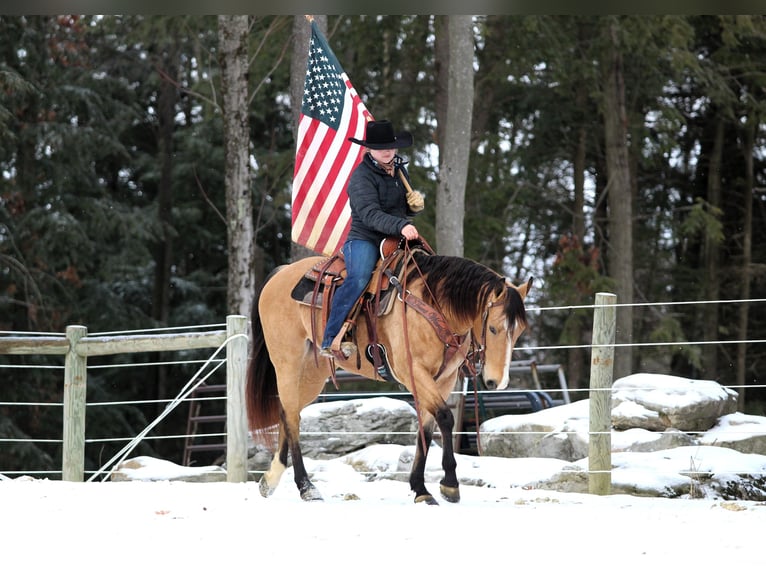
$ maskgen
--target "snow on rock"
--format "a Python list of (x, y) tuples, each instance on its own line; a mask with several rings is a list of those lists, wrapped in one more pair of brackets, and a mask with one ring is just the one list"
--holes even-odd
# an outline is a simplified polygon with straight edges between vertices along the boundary
[[(766, 500), (766, 455), (745, 454), (729, 449), (704, 446), (687, 446), (646, 453), (612, 453), (611, 493), (672, 498), (682, 497), (733, 500)], [(561, 492), (588, 493), (588, 459), (583, 459), (563, 468), (560, 472), (544, 480), (530, 484), (529, 488), (551, 489)]]
[(115, 482), (124, 481), (162, 481), (167, 480), (193, 482), (215, 482), (226, 481), (226, 472), (222, 467), (214, 465), (201, 467), (189, 467), (178, 465), (172, 462), (148, 456), (139, 456), (120, 463), (113, 468), (110, 480)]
[(308, 405), (301, 413), (301, 448), (304, 455), (313, 458), (325, 459), (341, 456), (364, 447), (372, 443), (395, 444), (413, 444), (417, 428), (417, 416), (413, 407), (404, 401), (386, 397), (378, 397), (367, 399), (340, 400)]
[(612, 424), (615, 429), (642, 428), (649, 430), (662, 430), (673, 428), (685, 431), (706, 431), (713, 427), (720, 417), (736, 411), (738, 394), (714, 381), (689, 379), (677, 376), (637, 373), (619, 379), (613, 383), (612, 406)]
[(699, 444), (727, 447), (745, 453), (753, 453), (766, 454), (766, 417), (762, 416), (749, 415), (737, 412), (720, 418), (717, 424), (700, 437)]
[(530, 457), (553, 458), (569, 461), (573, 461), (587, 456), (589, 416), (589, 400), (584, 400), (523, 415), (506, 415), (487, 420), (480, 425), (480, 438), (483, 454), (489, 456), (513, 457), (526, 458)]

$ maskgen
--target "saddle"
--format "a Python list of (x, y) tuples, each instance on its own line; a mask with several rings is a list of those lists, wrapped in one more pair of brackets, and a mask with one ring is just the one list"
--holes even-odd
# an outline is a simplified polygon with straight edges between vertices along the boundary
[[(370, 344), (366, 350), (365, 355), (382, 377), (390, 380), (390, 371), (385, 363), (385, 349), (377, 343), (376, 330), (377, 318), (386, 315), (391, 311), (397, 292), (394, 285), (406, 271), (405, 258), (408, 246), (410, 252), (417, 250), (433, 255), (434, 251), (426, 241), (421, 239), (407, 243), (403, 238), (388, 237), (382, 241), (380, 247), (380, 257), (365, 290), (351, 310), (338, 336), (333, 344), (333, 348), (340, 346), (340, 342), (349, 337), (355, 339), (355, 326), (359, 315), (363, 312), (367, 321)], [(343, 282), (346, 276), (345, 260), (341, 252), (314, 264), (304, 275), (292, 290), (291, 297), (302, 304), (321, 310), (324, 325), (326, 324), (335, 291)], [(314, 316), (312, 313), (312, 338), (316, 341), (316, 328)], [(360, 363), (359, 354), (357, 350), (357, 367)]]
[[(318, 262), (310, 268), (292, 290), (291, 297), (300, 303), (316, 308), (325, 308), (325, 301), (331, 301), (334, 291), (342, 284), (346, 277), (346, 269), (345, 260), (341, 252)], [(377, 298), (376, 315), (383, 316), (392, 309), (392, 295), (396, 292), (392, 287), (391, 276), (401, 279), (404, 269), (403, 261), (405, 253), (403, 238), (388, 237), (380, 243), (380, 257), (369, 282), (360, 299), (367, 297)], [(411, 250), (418, 249), (432, 255), (434, 251), (423, 239), (408, 243)], [(326, 309), (329, 313), (329, 304)], [(359, 310), (355, 308), (352, 312)]]

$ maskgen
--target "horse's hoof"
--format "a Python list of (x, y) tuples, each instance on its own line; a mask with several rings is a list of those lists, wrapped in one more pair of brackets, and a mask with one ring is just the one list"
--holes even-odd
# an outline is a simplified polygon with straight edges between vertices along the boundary
[(454, 487), (443, 485), (443, 483), (440, 487), (440, 493), (443, 499), (451, 503), (456, 503), (460, 501), (460, 494), (458, 485)]
[(438, 503), (434, 497), (430, 494), (426, 494), (422, 495), (415, 496), (415, 503), (424, 503), (428, 505), (438, 505)]
[(323, 498), (320, 492), (312, 484), (310, 486), (300, 491), (301, 498), (305, 501), (323, 501)]
[(259, 491), (262, 497), (266, 498), (270, 497), (273, 493), (275, 489), (274, 487), (270, 487), (264, 476), (259, 480)]

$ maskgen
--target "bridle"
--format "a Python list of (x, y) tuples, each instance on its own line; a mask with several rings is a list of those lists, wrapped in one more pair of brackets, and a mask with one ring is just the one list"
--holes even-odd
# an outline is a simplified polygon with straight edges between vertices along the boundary
[(494, 301), (488, 302), (482, 314), (481, 333), (479, 339), (471, 328), (471, 341), (462, 369), (465, 375), (475, 378), (483, 372), (484, 365), (486, 361), (486, 343), (489, 313), (492, 308), (501, 304), (501, 298)]

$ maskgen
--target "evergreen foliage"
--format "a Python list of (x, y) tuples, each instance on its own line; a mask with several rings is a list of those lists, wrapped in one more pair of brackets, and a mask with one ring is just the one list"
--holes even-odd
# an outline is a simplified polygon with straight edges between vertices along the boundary
[[(91, 332), (221, 323), (226, 315), (227, 254), (218, 53), (215, 16), (0, 16), (0, 330), (62, 332), (69, 324), (86, 324)], [(476, 18), (475, 97), (465, 220), (465, 255), (504, 272), (517, 282), (535, 276), (531, 305), (575, 307), (592, 303), (594, 292), (611, 289), (607, 260), (609, 206), (599, 74), (601, 16), (480, 16)], [(710, 249), (717, 249), (721, 299), (737, 299), (743, 259), (743, 205), (747, 176), (743, 145), (746, 127), (756, 125), (753, 157), (752, 298), (764, 297), (766, 261), (765, 159), (766, 19), (762, 16), (620, 16), (634, 200), (634, 258), (636, 302), (690, 301), (706, 297)], [(433, 242), (437, 158), (435, 20), (427, 16), (341, 16), (328, 18), (328, 40), (371, 112), (415, 133), (415, 146), (406, 151), (415, 185), (428, 199), (418, 227)], [(250, 115), (253, 201), (258, 245), (264, 256), (260, 278), (290, 257), (290, 195), (294, 150), (289, 82), (290, 17), (251, 17)], [(683, 347), (638, 348), (634, 367), (734, 383), (733, 346)], [(89, 399), (167, 399), (160, 390), (180, 387), (196, 369), (193, 365), (146, 369), (147, 374), (105, 368), (89, 377)], [(0, 356), (0, 364), (45, 364), (57, 369), (1, 369), (0, 402), (49, 402), (62, 400), (60, 360)], [(667, 307), (635, 309), (635, 341), (698, 341), (703, 337), (706, 308)], [(588, 343), (589, 313), (574, 309), (534, 315), (528, 343), (582, 345)], [(0, 437), (60, 437), (61, 409), (0, 407)], [(134, 436), (161, 405), (89, 412), (88, 428), (100, 436)], [(60, 450), (54, 445), (22, 443), (0, 449), (0, 467), (59, 468)], [(161, 209), (162, 154), (160, 100), (162, 88), (172, 88), (173, 102), (170, 211)], [(567, 363), (572, 387), (585, 385), (587, 350), (537, 352), (536, 361)], [(169, 300), (164, 308), (154, 297), (160, 251), (170, 248)], [(717, 326), (720, 339), (737, 339), (737, 306), (720, 305)], [(585, 209), (577, 213), (574, 170), (583, 133)], [(765, 351), (753, 344), (748, 350), (746, 381), (757, 384)], [(747, 337), (764, 339), (766, 313), (753, 304)], [(178, 461), (181, 442), (141, 447)], [(718, 122), (724, 135), (720, 169), (710, 174)], [(87, 453), (89, 469), (108, 458), (106, 447), (91, 447)], [(721, 195), (718, 205), (708, 196), (710, 177), (720, 177)], [(185, 431), (183, 413), (160, 429), (172, 433)], [(717, 353), (717, 372), (706, 372), (703, 353)], [(754, 406), (765, 394), (755, 389), (747, 395)], [(577, 237), (576, 216), (584, 218), (584, 236)]]

